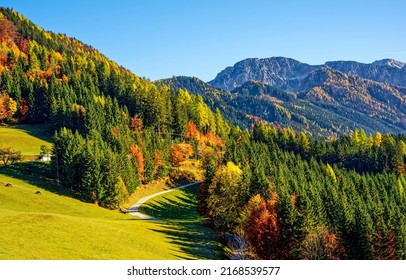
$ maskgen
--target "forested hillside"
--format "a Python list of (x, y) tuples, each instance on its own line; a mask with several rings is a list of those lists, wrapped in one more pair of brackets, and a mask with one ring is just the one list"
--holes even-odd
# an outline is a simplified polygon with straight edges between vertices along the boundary
[[(80, 194), (86, 201), (92, 201), (109, 208), (115, 208), (131, 194), (137, 186), (167, 174), (174, 158), (186, 159), (196, 153), (219, 135), (223, 137), (227, 135), (228, 126), (219, 112), (213, 113), (201, 97), (190, 95), (187, 91), (180, 90), (175, 92), (167, 87), (158, 87), (151, 83), (138, 77), (104, 56), (94, 48), (64, 35), (45, 31), (10, 9), (0, 8), (0, 108), (0, 123), (50, 123), (55, 131), (53, 152), (54, 156), (53, 165), (57, 181)], [(188, 124), (201, 132), (200, 146), (196, 144), (189, 153), (190, 144), (181, 146), (176, 144), (183, 142)]]
[(236, 252), (241, 258), (272, 259), (406, 259), (406, 200), (404, 192), (405, 185), (406, 137), (402, 136), (383, 135), (379, 133), (367, 136), (363, 130), (356, 130), (352, 136), (343, 136), (333, 141), (310, 140), (304, 133), (296, 133), (290, 129), (279, 130), (260, 122), (256, 124), (252, 134), (232, 130), (227, 145), (227, 149), (223, 158), (210, 161), (206, 166), (206, 181), (201, 187), (201, 198), (200, 211), (209, 217), (214, 225), (223, 236), (234, 235), (238, 241)]

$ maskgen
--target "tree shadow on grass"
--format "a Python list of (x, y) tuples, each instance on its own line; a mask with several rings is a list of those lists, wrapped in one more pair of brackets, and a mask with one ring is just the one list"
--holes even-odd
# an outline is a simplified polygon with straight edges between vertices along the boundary
[(48, 142), (52, 142), (53, 132), (52, 128), (50, 125), (46, 124), (39, 124), (35, 125), (16, 125), (11, 127), (22, 130), (26, 132), (30, 135), (32, 136)]
[(165, 234), (169, 242), (176, 245), (180, 250), (173, 252), (173, 256), (185, 259), (184, 253), (187, 255), (186, 259), (226, 259), (226, 255), (223, 251), (223, 247), (219, 239), (214, 231), (201, 224), (197, 226), (195, 221), (191, 222), (177, 222), (175, 223), (167, 222), (161, 225), (161, 229), (151, 229), (152, 231)]
[(43, 189), (53, 193), (70, 197), (84, 201), (72, 191), (62, 186), (57, 184), (53, 178), (50, 163), (46, 162), (32, 161), (29, 162), (21, 162), (5, 167), (4, 166), (0, 167), (0, 174), (8, 176), (25, 182), (41, 189)]
[(162, 233), (166, 235), (170, 243), (175, 244), (180, 250), (172, 254), (176, 257), (185, 258), (183, 254), (187, 254), (192, 259), (225, 259), (226, 257), (220, 239), (214, 230), (206, 226), (204, 218), (198, 215), (196, 208), (197, 201), (196, 198), (198, 187), (194, 186), (179, 190), (179, 195), (176, 196), (176, 200), (165, 197), (153, 203), (147, 203), (142, 207), (143, 212), (154, 217), (158, 218), (161, 225), (161, 229), (150, 229), (153, 231)]

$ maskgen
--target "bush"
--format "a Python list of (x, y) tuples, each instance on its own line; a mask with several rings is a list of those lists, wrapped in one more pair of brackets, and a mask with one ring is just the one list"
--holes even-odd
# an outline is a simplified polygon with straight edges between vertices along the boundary
[(194, 182), (203, 181), (204, 177), (203, 172), (198, 170), (180, 169), (173, 169), (169, 172), (169, 176), (171, 180), (172, 184), (177, 185), (189, 183)]

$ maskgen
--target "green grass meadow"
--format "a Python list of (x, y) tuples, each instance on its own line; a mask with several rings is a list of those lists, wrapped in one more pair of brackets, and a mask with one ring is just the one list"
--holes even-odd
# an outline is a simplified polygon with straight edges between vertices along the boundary
[[(52, 183), (26, 175), (18, 173), (16, 168), (10, 171), (3, 167), (0, 170), (0, 244), (0, 259), (40, 259), (44, 260), (53, 259), (213, 259), (221, 257), (210, 250), (204, 244), (221, 249), (217, 242), (215, 233), (202, 225), (199, 219), (169, 219), (171, 212), (181, 214), (181, 218), (189, 215), (185, 212), (194, 209), (192, 204), (179, 210), (167, 209), (160, 210), (166, 213), (154, 212), (160, 217), (168, 217), (168, 219), (152, 220), (141, 220), (127, 214), (122, 214), (117, 211), (108, 210), (67, 196), (58, 188), (53, 189)], [(169, 199), (184, 199), (184, 194), (180, 191), (170, 193)], [(196, 248), (196, 240), (200, 240), (202, 247)], [(5, 187), (5, 183), (11, 183), (13, 187)], [(35, 194), (36, 190), (41, 190), (41, 195)]]
[(204, 218), (198, 215), (196, 208), (197, 201), (197, 197), (199, 189), (198, 185), (188, 187), (164, 194), (153, 198), (141, 206), (140, 211), (151, 216), (163, 221), (163, 228), (157, 231), (164, 233), (171, 242), (176, 244), (182, 249), (178, 252), (186, 252), (191, 255), (203, 259), (216, 259), (224, 257), (224, 248), (220, 243), (213, 230), (205, 226)]
[(5, 147), (9, 146), (14, 150), (21, 151), (23, 156), (31, 156), (40, 154), (40, 149), (41, 145), (45, 145), (50, 148), (52, 147), (51, 140), (52, 142), (52, 134), (50, 131), (48, 126), (44, 125), (19, 125), (17, 126), (0, 126), (0, 146)]

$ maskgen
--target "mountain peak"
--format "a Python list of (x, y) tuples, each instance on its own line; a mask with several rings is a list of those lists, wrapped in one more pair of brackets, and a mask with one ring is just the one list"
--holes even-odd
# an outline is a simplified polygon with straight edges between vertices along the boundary
[(214, 80), (208, 83), (213, 86), (230, 91), (248, 81), (257, 80), (263, 83), (288, 91), (294, 91), (298, 88), (300, 79), (304, 78), (309, 72), (318, 68), (317, 66), (312, 66), (290, 58), (282, 57), (272, 57), (268, 58), (249, 58), (238, 62), (233, 66), (228, 67), (219, 73)]
[(215, 79), (209, 82), (212, 86), (230, 91), (248, 81), (256, 80), (279, 89), (292, 92), (297, 92), (301, 87), (302, 82), (312, 71), (327, 67), (337, 70), (343, 73), (361, 77), (362, 78), (399, 86), (406, 86), (406, 72), (405, 63), (391, 59), (384, 59), (376, 61), (370, 64), (355, 62), (357, 61), (331, 61), (327, 62), (323, 65), (310, 65), (290, 58), (282, 57), (272, 57), (268, 58), (249, 58), (241, 61), (225, 69), (218, 74)]
[(383, 60), (378, 60), (373, 62), (372, 65), (384, 66), (388, 66), (396, 68), (401, 69), (406, 65), (406, 63), (392, 59), (381, 59)]

